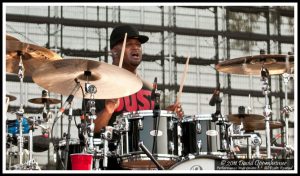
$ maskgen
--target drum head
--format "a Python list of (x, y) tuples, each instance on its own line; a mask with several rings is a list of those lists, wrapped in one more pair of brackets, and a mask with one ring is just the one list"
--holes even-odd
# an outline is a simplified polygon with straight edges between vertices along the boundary
[(196, 158), (192, 159), (187, 159), (182, 161), (178, 163), (177, 163), (171, 167), (170, 166), (170, 170), (215, 170), (216, 164), (216, 160), (221, 160), (221, 157), (213, 155), (206, 155), (204, 156), (197, 156)]

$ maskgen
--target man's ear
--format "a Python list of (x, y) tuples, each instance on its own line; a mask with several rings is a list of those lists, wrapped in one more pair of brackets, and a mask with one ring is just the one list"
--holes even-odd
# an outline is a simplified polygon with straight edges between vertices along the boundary
[(114, 57), (118, 57), (118, 55), (119, 57), (118, 52), (112, 51), (112, 56)]
[(116, 48), (112, 48), (114, 49), (111, 49), (111, 53), (113, 58), (119, 57), (119, 54)]

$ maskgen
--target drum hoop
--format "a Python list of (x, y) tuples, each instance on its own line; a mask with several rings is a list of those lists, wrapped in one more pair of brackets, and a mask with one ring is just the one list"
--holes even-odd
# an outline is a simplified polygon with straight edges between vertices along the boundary
[[(74, 138), (69, 140), (69, 145), (78, 144), (80, 144), (80, 139)], [(60, 141), (59, 142), (58, 146), (61, 147), (62, 146), (66, 146), (66, 140), (64, 139)]]
[(182, 123), (194, 121), (201, 121), (208, 120), (212, 120), (211, 114), (204, 114), (202, 115), (197, 115), (184, 117), (182, 121), (181, 121)]
[[(130, 119), (141, 119), (148, 116), (153, 116), (153, 110), (139, 110), (141, 111), (126, 112), (118, 116), (117, 115), (117, 119), (127, 118)], [(177, 118), (176, 113), (171, 111), (164, 110), (160, 110), (160, 116), (163, 117), (172, 117)]]

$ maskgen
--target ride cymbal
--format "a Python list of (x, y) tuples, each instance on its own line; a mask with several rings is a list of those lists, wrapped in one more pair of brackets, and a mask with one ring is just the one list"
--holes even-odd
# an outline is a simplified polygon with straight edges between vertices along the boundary
[[(52, 92), (59, 93), (67, 96), (72, 93), (77, 84), (75, 79), (79, 81), (81, 86), (84, 90), (86, 89), (85, 84), (86, 83), (92, 84), (96, 87), (97, 91), (94, 95), (94, 99), (110, 99), (123, 97), (128, 96), (139, 91), (142, 87), (142, 82), (137, 76), (130, 72), (126, 70), (113, 65), (102, 62), (92, 60), (80, 59), (65, 59), (61, 60), (57, 60), (50, 62), (44, 64), (37, 69), (34, 74), (33, 77), (34, 82), (40, 86)], [(79, 90), (73, 95), (77, 97), (92, 98), (83, 95), (81, 90)], [(89, 86), (87, 89), (93, 88)]]
[(5, 96), (9, 98), (9, 101), (13, 101), (17, 99), (15, 96), (6, 94), (7, 95)]
[(274, 54), (270, 55), (262, 54), (261, 55), (249, 56), (242, 57), (228, 60), (221, 62), (216, 65), (216, 69), (220, 72), (223, 72), (231, 74), (253, 75), (260, 75), (262, 66), (264, 66), (264, 68), (268, 69), (270, 75), (282, 74), (286, 72), (291, 73), (294, 66), (294, 56), (292, 55), (286, 55)]
[(46, 62), (49, 62), (55, 60), (61, 60), (62, 58), (57, 54), (48, 49), (35, 45), (27, 43), (24, 43), (17, 40), (13, 40), (7, 39), (6, 42), (6, 72), (18, 74), (19, 70), (20, 58), (22, 58), (22, 62), (25, 70), (24, 71), (24, 75), (27, 76), (32, 76), (33, 72), (43, 64)]
[[(265, 121), (261, 120), (262, 121), (258, 121), (250, 123), (244, 123), (244, 127), (245, 131), (261, 130), (265, 130)], [(281, 122), (277, 121), (269, 121), (270, 129), (275, 129), (283, 127), (283, 124)]]

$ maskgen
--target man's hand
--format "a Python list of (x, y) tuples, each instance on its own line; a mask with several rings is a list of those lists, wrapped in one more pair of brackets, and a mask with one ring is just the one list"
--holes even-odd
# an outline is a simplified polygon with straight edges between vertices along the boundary
[(180, 103), (178, 102), (174, 104), (167, 107), (166, 110), (175, 112), (178, 116), (180, 120), (181, 118), (182, 120), (182, 118), (184, 114), (184, 112)]
[(106, 100), (105, 101), (105, 110), (110, 114), (112, 114), (115, 110), (116, 109), (118, 108), (120, 101), (119, 103), (119, 99), (108, 99)]

